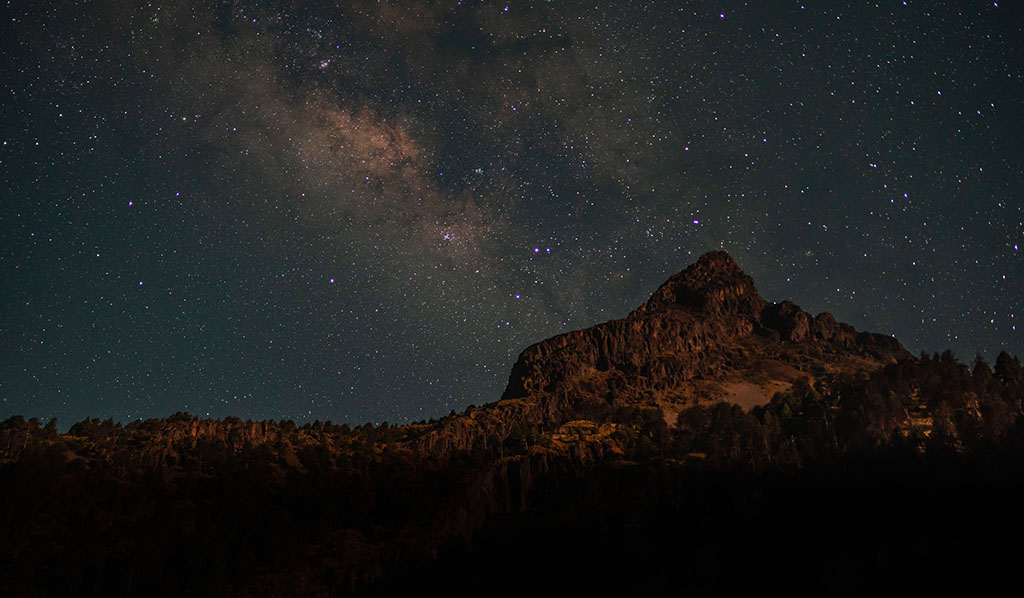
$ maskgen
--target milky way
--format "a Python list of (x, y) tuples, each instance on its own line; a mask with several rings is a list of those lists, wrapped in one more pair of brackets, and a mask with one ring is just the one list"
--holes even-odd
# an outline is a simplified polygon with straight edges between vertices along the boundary
[(187, 411), (205, 416), (399, 423), (434, 417), (499, 398), (515, 355), (533, 341), (628, 314), (668, 277), (711, 249), (729, 250), (769, 300), (791, 299), (813, 313), (828, 311), (862, 329), (894, 334), (913, 352), (952, 349), (964, 361), (1004, 349), (1022, 354), (1024, 209), (1024, 94), (1021, 10), (989, 1), (938, 7), (928, 2), (658, 2), (640, 3), (344, 2), (236, 2), (144, 2), (10, 3), (4, 8), (2, 134), (0, 416), (59, 417), (62, 427), (87, 416), (129, 420)]

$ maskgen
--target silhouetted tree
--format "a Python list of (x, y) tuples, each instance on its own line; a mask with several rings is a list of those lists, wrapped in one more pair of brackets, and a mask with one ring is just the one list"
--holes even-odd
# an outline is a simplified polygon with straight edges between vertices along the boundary
[(44, 427), (42, 431), (43, 437), (47, 439), (56, 439), (58, 434), (57, 425), (57, 418), (51, 418)]
[(972, 375), (977, 387), (981, 390), (987, 389), (993, 377), (992, 371), (981, 355), (979, 353), (975, 359)]
[(995, 375), (1005, 384), (1021, 384), (1024, 380), (1024, 371), (1019, 360), (1016, 356), (1012, 356), (1003, 350), (997, 357), (995, 365)]

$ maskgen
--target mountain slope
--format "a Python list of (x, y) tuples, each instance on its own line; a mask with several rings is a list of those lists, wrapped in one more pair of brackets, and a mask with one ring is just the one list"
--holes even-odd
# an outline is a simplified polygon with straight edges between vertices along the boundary
[(725, 399), (747, 407), (765, 403), (775, 394), (799, 382), (809, 384), (824, 376), (870, 372), (899, 359), (914, 359), (893, 337), (857, 331), (825, 312), (813, 317), (791, 302), (769, 303), (760, 296), (753, 282), (725, 251), (708, 253), (660, 286), (647, 302), (624, 318), (562, 334), (532, 345), (522, 352), (512, 369), (502, 400), (483, 409), (465, 414), (418, 440), (418, 445), (431, 452), (469, 449), (482, 439), (503, 438), (521, 422), (548, 424), (582, 418), (600, 418), (614, 408), (640, 404), (658, 407), (670, 425), (681, 408)]

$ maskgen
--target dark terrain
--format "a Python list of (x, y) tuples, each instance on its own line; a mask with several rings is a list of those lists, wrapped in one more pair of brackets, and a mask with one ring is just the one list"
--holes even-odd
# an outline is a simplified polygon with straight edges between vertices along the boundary
[(55, 424), (13, 417), (0, 424), (0, 593), (7, 595), (396, 595), (437, 588), (449, 595), (657, 595), (785, 592), (817, 595), (908, 594), (959, 589), (987, 593), (1013, 577), (1021, 562), (1024, 369), (1017, 358), (1001, 352), (992, 367), (979, 358), (968, 367), (949, 352), (913, 357), (893, 337), (857, 331), (826, 313), (812, 316), (790, 302), (768, 303), (728, 255), (717, 251), (673, 277), (627, 317), (545, 340), (526, 349), (513, 368), (502, 400), (433, 421), (400, 426), (202, 420), (187, 414), (129, 424), (86, 419), (60, 435)]

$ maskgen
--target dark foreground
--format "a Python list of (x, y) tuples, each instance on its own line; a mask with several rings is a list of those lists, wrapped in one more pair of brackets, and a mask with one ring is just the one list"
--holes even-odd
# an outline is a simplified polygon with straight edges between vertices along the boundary
[(1003, 356), (994, 373), (983, 361), (968, 369), (949, 354), (896, 363), (872, 375), (832, 379), (794, 388), (750, 412), (725, 404), (689, 407), (671, 427), (657, 408), (641, 404), (602, 411), (594, 406), (556, 422), (511, 425), (503, 436), (446, 453), (435, 443), (424, 449), (423, 435), (487, 416), (490, 405), (434, 422), (398, 427), (307, 425), (199, 420), (185, 414), (125, 426), (88, 419), (65, 433), (13, 417), (0, 430), (5, 459), (0, 469), (0, 593), (7, 595), (207, 596), (398, 595), (436, 588), (448, 595), (707, 595), (773, 591), (822, 596), (993, 590), (1001, 582), (1014, 581), (1022, 559), (1024, 476), (1023, 378), (1018, 360)]

